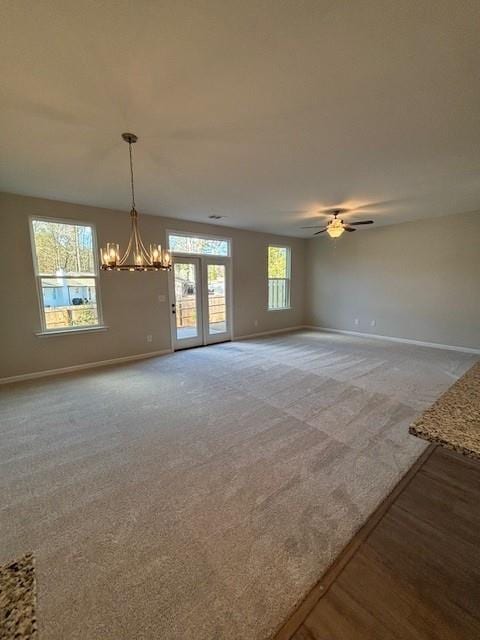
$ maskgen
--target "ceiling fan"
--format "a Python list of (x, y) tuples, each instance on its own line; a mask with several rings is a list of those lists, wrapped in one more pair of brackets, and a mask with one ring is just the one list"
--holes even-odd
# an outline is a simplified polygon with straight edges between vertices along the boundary
[[(345, 231), (350, 232), (356, 231), (356, 226), (361, 225), (373, 224), (374, 220), (365, 220), (348, 223), (337, 217), (340, 215), (349, 211), (345, 209), (334, 209), (328, 212), (328, 214), (334, 216), (326, 223), (328, 224), (312, 235), (316, 235), (327, 232), (330, 237), (337, 238), (341, 236)], [(319, 228), (319, 225), (301, 227), (304, 229)]]

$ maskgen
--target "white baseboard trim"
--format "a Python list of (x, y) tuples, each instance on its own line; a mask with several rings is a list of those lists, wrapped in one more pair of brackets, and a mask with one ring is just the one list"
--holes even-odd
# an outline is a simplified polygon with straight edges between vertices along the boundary
[(433, 348), (456, 351), (475, 354), (480, 354), (480, 349), (429, 342), (422, 341), (397, 337), (385, 336), (379, 334), (367, 333), (329, 328), (311, 325), (305, 325), (304, 328), (316, 331), (328, 332), (348, 335), (389, 341)]
[[(349, 335), (356, 337), (370, 338), (427, 347), (468, 353), (480, 355), (480, 349), (435, 343), (368, 333), (336, 329), (311, 325), (300, 325), (290, 327), (260, 332), (234, 337), (233, 342), (253, 338), (296, 331), (304, 329), (309, 330)], [(138, 354), (66, 367), (23, 374), (8, 377), (0, 378), (0, 385), (67, 373), (145, 359), (164, 355), (174, 352), (171, 348), (142, 354)]]
[(0, 385), (5, 384), (33, 379), (62, 374), (88, 369), (118, 364), (160, 356), (172, 353), (172, 349), (168, 349), (142, 354), (138, 354), (116, 358), (94, 362), (85, 363), (66, 367), (23, 374), (8, 377), (0, 378)]
[(239, 336), (234, 336), (233, 341), (246, 340), (246, 339), (260, 337), (275, 334), (295, 331), (304, 329), (306, 327), (303, 325), (295, 326), (284, 328), (272, 330), (260, 332)]

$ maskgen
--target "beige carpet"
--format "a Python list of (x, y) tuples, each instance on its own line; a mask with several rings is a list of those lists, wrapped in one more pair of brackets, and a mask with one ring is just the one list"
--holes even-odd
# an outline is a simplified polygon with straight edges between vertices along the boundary
[(25, 554), (22, 558), (8, 563), (0, 567), (0, 640), (38, 640), (35, 612), (36, 604), (35, 569), (33, 554)]
[(47, 640), (154, 640), (262, 640), (270, 636), (426, 445), (408, 434), (408, 424), (477, 359), (465, 354), (305, 331), (294, 334), (214, 346), (132, 364), (4, 387), (0, 392), (0, 564), (30, 549), (35, 551), (39, 597), (37, 615), (41, 637)]

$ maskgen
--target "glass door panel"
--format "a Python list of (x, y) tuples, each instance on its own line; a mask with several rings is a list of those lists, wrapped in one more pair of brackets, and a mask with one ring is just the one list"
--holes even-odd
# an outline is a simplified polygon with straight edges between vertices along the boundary
[(231, 339), (230, 324), (230, 303), (229, 278), (230, 260), (218, 257), (202, 257), (203, 264), (205, 300), (205, 344), (223, 341)]
[(172, 333), (172, 342), (174, 350), (210, 344), (231, 339), (230, 310), (230, 258), (203, 256), (199, 257), (179, 256), (173, 256), (173, 268), (169, 278), (172, 319), (171, 327)]
[(226, 301), (226, 268), (224, 264), (207, 264), (207, 271), (208, 308), (208, 329), (210, 336), (227, 332)]
[(174, 339), (176, 348), (195, 346), (203, 344), (203, 334), (200, 289), (200, 272), (198, 259), (179, 259), (174, 261), (173, 269), (175, 302), (172, 306), (172, 312), (175, 317), (175, 332)]

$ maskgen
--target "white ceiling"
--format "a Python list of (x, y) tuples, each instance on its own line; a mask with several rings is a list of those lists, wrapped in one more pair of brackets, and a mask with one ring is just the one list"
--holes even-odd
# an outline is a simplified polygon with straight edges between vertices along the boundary
[(135, 148), (137, 205), (141, 212), (205, 221), (211, 213), (226, 216), (218, 223), (298, 236), (311, 234), (298, 228), (314, 219), (318, 210), (334, 206), (373, 205), (344, 218), (364, 218), (363, 210), (381, 224), (480, 209), (480, 3), (476, 0), (234, 0), (154, 1), (1, 0), (1, 190), (125, 210), (129, 210), (128, 151), (119, 134), (131, 130), (141, 138)]

